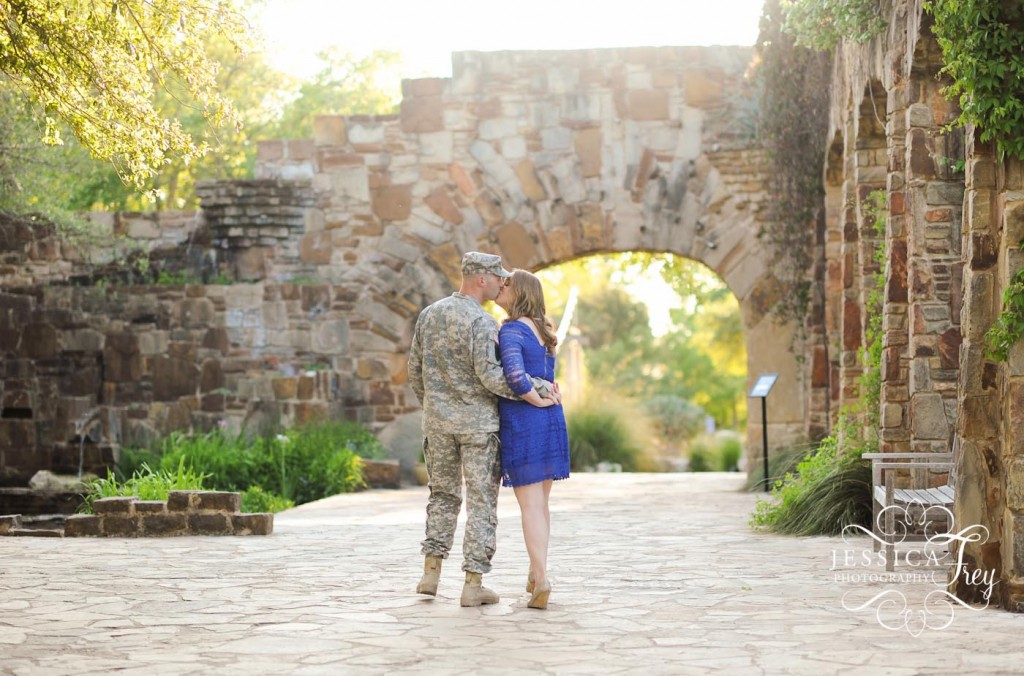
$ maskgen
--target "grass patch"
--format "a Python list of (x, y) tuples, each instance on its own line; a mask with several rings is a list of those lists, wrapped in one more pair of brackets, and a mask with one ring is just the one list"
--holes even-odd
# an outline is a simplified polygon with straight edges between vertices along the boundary
[(144, 464), (127, 479), (120, 481), (113, 472), (109, 471), (106, 478), (99, 478), (90, 483), (78, 512), (88, 514), (93, 513), (93, 503), (98, 499), (112, 497), (127, 497), (134, 496), (141, 500), (167, 500), (169, 492), (177, 490), (202, 490), (205, 476), (183, 462), (179, 462), (174, 470), (163, 469), (156, 471)]

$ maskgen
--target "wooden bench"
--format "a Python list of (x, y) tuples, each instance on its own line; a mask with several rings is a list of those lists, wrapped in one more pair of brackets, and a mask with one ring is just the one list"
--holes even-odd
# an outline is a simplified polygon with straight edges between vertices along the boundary
[[(874, 548), (878, 552), (884, 542), (885, 549), (886, 571), (893, 571), (895, 563), (895, 546), (898, 542), (927, 540), (927, 535), (942, 532), (935, 529), (939, 522), (944, 522), (946, 530), (952, 526), (950, 520), (954, 502), (953, 475), (954, 461), (952, 452), (942, 453), (867, 453), (862, 456), (872, 461), (872, 496), (873, 510), (872, 531), (875, 537)], [(930, 474), (937, 471), (946, 471), (948, 476), (946, 484), (937, 487), (895, 488), (895, 476), (898, 470), (910, 470), (911, 482), (921, 473), (915, 470), (925, 470)], [(906, 529), (910, 524), (922, 526), (923, 531), (918, 534), (907, 534)], [(901, 527), (904, 533), (897, 534), (897, 511), (903, 511)]]

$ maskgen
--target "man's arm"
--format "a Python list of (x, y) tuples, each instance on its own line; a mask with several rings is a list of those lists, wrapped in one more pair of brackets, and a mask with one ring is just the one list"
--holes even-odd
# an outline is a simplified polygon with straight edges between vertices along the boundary
[(421, 327), (420, 322), (418, 319), (415, 326), (411, 347), (409, 351), (407, 368), (410, 385), (422, 406), (423, 405), (425, 388), (423, 381), (422, 368), (422, 361), (423, 355), (422, 350)]
[[(509, 399), (520, 399), (508, 385), (498, 354), (497, 327), (491, 322), (482, 319), (473, 323), (473, 328), (471, 337), (474, 369), (480, 381), (486, 389), (499, 396)], [(547, 398), (544, 392), (551, 392), (552, 384), (545, 380), (537, 378), (531, 378), (535, 388), (541, 396)]]

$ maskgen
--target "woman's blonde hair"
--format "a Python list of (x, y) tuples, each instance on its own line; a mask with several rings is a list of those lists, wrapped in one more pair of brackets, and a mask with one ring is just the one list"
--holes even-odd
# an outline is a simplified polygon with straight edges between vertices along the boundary
[(547, 319), (542, 284), (536, 276), (526, 270), (516, 269), (509, 280), (509, 291), (512, 296), (512, 300), (507, 310), (508, 316), (503, 322), (513, 321), (523, 317), (531, 318), (541, 335), (542, 343), (550, 354), (554, 354), (556, 349), (558, 340), (551, 322)]

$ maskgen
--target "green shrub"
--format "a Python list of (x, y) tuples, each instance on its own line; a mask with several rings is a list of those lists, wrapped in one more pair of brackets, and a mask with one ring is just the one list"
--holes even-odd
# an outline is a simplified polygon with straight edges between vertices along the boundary
[(90, 484), (79, 509), (80, 513), (92, 513), (95, 500), (108, 497), (122, 497), (135, 496), (142, 500), (166, 500), (170, 491), (177, 490), (201, 490), (206, 476), (195, 471), (181, 460), (174, 471), (167, 470), (155, 471), (145, 464), (133, 473), (131, 477), (124, 481), (119, 481), (113, 472), (109, 471), (106, 478), (97, 479)]
[(252, 486), (245, 490), (241, 496), (241, 511), (245, 513), (274, 513), (293, 508), (295, 504), (293, 501), (265, 491), (260, 486)]
[(218, 490), (241, 491), (251, 485), (260, 484), (261, 469), (264, 463), (255, 445), (247, 444), (242, 438), (229, 436), (218, 429), (201, 435), (190, 436), (177, 432), (171, 433), (161, 444), (161, 468), (167, 469), (183, 462), (189, 467), (200, 470), (209, 476), (209, 484)]
[(621, 412), (608, 408), (585, 405), (584, 407), (570, 411), (567, 415), (567, 423), (570, 447), (571, 468), (576, 471), (594, 467), (601, 462), (619, 463), (624, 471), (636, 471), (643, 466), (642, 453), (634, 441), (634, 435), (625, 417)]
[(713, 435), (702, 435), (696, 438), (691, 444), (689, 452), (690, 471), (697, 472), (720, 471), (736, 471), (742, 451), (742, 444), (736, 433), (727, 430), (723, 430)]
[(691, 447), (689, 455), (690, 464), (689, 467), (691, 472), (707, 472), (712, 471), (712, 452), (703, 442), (696, 442)]
[(739, 460), (742, 453), (742, 443), (737, 439), (730, 438), (723, 439), (719, 448), (719, 469), (722, 471), (737, 471)]

